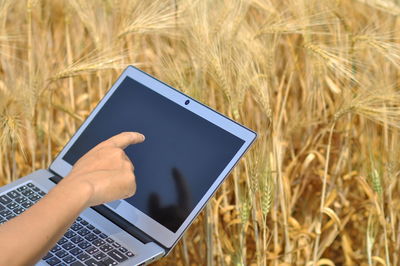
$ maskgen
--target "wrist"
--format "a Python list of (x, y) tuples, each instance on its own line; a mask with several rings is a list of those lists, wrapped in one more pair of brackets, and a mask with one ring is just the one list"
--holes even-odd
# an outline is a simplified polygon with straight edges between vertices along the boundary
[(62, 193), (63, 193), (65, 197), (69, 198), (79, 203), (78, 206), (82, 207), (82, 210), (87, 208), (91, 206), (91, 200), (93, 196), (94, 192), (93, 186), (88, 182), (79, 180), (76, 180), (77, 177), (72, 176), (68, 176), (62, 180), (57, 186)]

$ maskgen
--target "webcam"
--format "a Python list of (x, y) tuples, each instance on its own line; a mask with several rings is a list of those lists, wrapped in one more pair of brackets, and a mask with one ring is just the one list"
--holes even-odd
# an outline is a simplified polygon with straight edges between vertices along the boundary
[(188, 105), (190, 102), (190, 100), (186, 100), (185, 103), (185, 105)]

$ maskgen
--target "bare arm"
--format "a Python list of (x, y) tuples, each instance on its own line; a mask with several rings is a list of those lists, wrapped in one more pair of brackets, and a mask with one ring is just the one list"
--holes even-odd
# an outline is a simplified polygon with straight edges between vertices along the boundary
[(27, 265), (36, 263), (51, 249), (67, 230), (82, 211), (88, 207), (131, 196), (136, 192), (136, 186), (133, 165), (122, 149), (129, 145), (142, 142), (145, 138), (140, 133), (126, 132), (115, 136), (99, 144), (77, 161), (69, 175), (56, 186), (42, 199), (24, 213), (0, 226), (0, 265)]

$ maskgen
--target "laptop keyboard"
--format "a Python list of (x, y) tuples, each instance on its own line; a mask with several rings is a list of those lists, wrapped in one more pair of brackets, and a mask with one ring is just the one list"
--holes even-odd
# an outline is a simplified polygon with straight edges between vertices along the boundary
[[(53, 248), (49, 252), (43, 259), (50, 265), (55, 265), (59, 266), (66, 265), (80, 266), (85, 265), (116, 265), (127, 260), (129, 258), (134, 256), (133, 252), (128, 249), (81, 217), (78, 217), (69, 229)], [(4, 223), (20, 214), (30, 207), (45, 195), (47, 194), (32, 183), (28, 183), (18, 187), (11, 191), (0, 195), (0, 224)]]

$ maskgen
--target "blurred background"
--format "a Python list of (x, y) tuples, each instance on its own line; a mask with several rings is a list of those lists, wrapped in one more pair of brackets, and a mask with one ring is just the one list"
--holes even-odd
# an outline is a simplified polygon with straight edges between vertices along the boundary
[(260, 138), (237, 166), (169, 256), (159, 261), (158, 265), (400, 265), (400, 237), (399, 138), (400, 116), (399, 70), (400, 64), (399, 28), (400, 2), (393, 0), (129, 0), (0, 0), (0, 185), (6, 184), (35, 170), (47, 167), (127, 65), (134, 65), (258, 132)]

